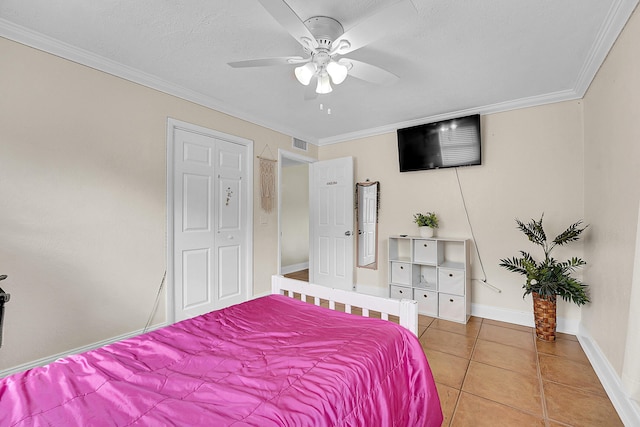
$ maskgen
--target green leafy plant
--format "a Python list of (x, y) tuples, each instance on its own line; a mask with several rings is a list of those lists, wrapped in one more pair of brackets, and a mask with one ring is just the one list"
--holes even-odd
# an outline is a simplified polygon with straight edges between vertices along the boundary
[(582, 305), (591, 301), (586, 292), (587, 286), (571, 276), (572, 273), (586, 264), (585, 260), (575, 257), (560, 263), (551, 256), (551, 252), (557, 246), (561, 246), (579, 240), (581, 234), (589, 225), (582, 227), (582, 220), (572, 224), (564, 231), (549, 242), (542, 224), (543, 214), (539, 221), (533, 220), (526, 224), (516, 219), (518, 229), (524, 233), (530, 241), (542, 247), (544, 254), (544, 260), (536, 261), (528, 252), (520, 251), (521, 257), (517, 257), (502, 259), (499, 265), (512, 272), (523, 274), (526, 278), (526, 283), (522, 286), (525, 290), (523, 297), (533, 292), (537, 293), (543, 297), (554, 300), (558, 294), (564, 301), (571, 301), (578, 305)]
[(418, 213), (414, 214), (414, 222), (419, 226), (426, 226), (432, 228), (438, 228), (439, 226), (438, 219), (435, 213), (431, 212), (427, 212), (426, 214)]

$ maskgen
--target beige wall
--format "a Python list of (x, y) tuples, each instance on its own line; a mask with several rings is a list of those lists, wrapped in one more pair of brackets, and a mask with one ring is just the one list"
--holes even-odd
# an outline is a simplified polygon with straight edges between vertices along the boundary
[[(267, 142), (274, 153), (279, 147), (292, 151), (290, 137), (0, 38), (0, 251), (0, 273), (10, 276), (1, 286), (13, 296), (6, 310), (4, 346), (0, 350), (0, 370), (143, 328), (151, 309), (159, 283), (166, 266), (165, 201), (166, 119), (170, 117), (254, 140), (254, 153), (261, 153)], [(460, 180), (489, 283), (503, 289), (498, 295), (475, 280), (473, 284), (473, 303), (508, 310), (530, 311), (530, 299), (522, 300), (521, 278), (497, 267), (500, 258), (515, 255), (519, 249), (534, 250), (514, 228), (514, 216), (525, 220), (545, 212), (546, 224), (551, 234), (583, 216), (590, 225), (584, 244), (557, 253), (558, 257), (583, 255), (589, 264), (583, 277), (591, 287), (593, 303), (581, 309), (561, 301), (559, 316), (582, 322), (619, 374), (622, 367), (627, 327), (638, 210), (640, 162), (640, 124), (637, 118), (640, 105), (639, 15), (636, 11), (582, 101), (567, 102), (483, 116), (483, 166), (458, 169)], [(310, 150), (307, 156), (326, 159), (349, 155), (355, 157), (357, 182), (368, 179), (381, 181), (380, 242), (380, 268), (376, 271), (357, 269), (357, 283), (384, 288), (387, 280), (387, 236), (400, 233), (415, 233), (412, 213), (434, 209), (441, 218), (440, 236), (470, 237), (454, 169), (399, 174), (395, 134), (387, 134)], [(259, 211), (259, 174), (254, 172), (254, 293), (268, 292), (270, 276), (276, 269), (277, 215)], [(473, 278), (483, 278), (477, 255), (472, 252)], [(164, 295), (154, 322), (164, 320)]]
[[(640, 37), (640, 12), (636, 10), (593, 81), (584, 99), (585, 147), (585, 218), (593, 224), (585, 255), (594, 262), (584, 276), (592, 286), (592, 303), (583, 310), (584, 324), (617, 373), (621, 373), (626, 342), (627, 326), (634, 260), (636, 230), (638, 222), (638, 206), (640, 199), (640, 54), (638, 41)], [(640, 308), (634, 307), (636, 315)]]
[[(152, 309), (158, 287), (166, 267), (166, 133), (168, 117), (254, 140), (254, 153), (261, 153), (267, 143), (275, 154), (280, 147), (292, 151), (290, 137), (162, 93), (0, 38), (0, 237), (0, 273), (9, 275), (1, 285), (12, 297), (6, 308), (3, 346), (0, 350), (0, 370), (9, 368), (143, 328)], [(271, 275), (277, 271), (277, 256), (274, 245), (277, 240), (277, 213), (266, 214), (259, 209), (259, 175), (255, 161), (254, 180), (254, 293), (269, 292)], [(163, 322), (165, 303), (163, 294), (154, 323)], [(316, 147), (311, 147), (307, 156), (316, 157)]]
[(282, 168), (281, 191), (281, 265), (284, 267), (302, 264), (308, 264), (309, 260), (309, 165), (305, 164), (295, 165)]
[[(582, 102), (572, 101), (490, 115), (482, 117), (483, 165), (457, 169), (476, 240), (489, 283), (501, 289), (502, 293), (496, 293), (478, 281), (472, 281), (472, 303), (501, 309), (531, 312), (531, 298), (522, 299), (522, 277), (498, 267), (499, 259), (517, 255), (519, 250), (539, 251), (515, 227), (514, 217), (526, 220), (545, 214), (545, 224), (550, 234), (559, 233), (567, 226), (583, 217), (583, 183)], [(471, 237), (454, 169), (399, 173), (396, 135), (392, 133), (319, 148), (320, 159), (327, 159), (349, 155), (355, 158), (356, 181), (377, 180), (381, 182), (381, 205), (379, 223), (379, 267), (377, 271), (357, 269), (357, 284), (366, 286), (387, 287), (387, 236), (401, 234), (418, 234), (412, 219), (415, 212), (435, 211), (440, 219), (439, 237)], [(581, 311), (571, 304), (559, 302), (559, 316), (578, 323)], [(554, 252), (558, 257), (583, 256), (583, 247), (579, 242), (565, 250)], [(475, 280), (484, 278), (478, 259), (472, 247), (472, 276)]]

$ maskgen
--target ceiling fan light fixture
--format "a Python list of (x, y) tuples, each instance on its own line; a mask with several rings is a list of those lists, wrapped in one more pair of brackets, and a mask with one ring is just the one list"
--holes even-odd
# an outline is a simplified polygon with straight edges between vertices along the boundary
[(318, 76), (317, 82), (316, 93), (321, 94), (327, 94), (331, 92), (332, 88), (330, 82), (329, 74), (326, 71), (321, 73)]
[(300, 83), (306, 86), (309, 85), (312, 78), (316, 72), (316, 65), (312, 63), (308, 63), (301, 66), (295, 68), (294, 72), (297, 79)]
[(348, 68), (344, 65), (332, 60), (326, 67), (327, 72), (331, 78), (332, 82), (337, 85), (342, 83), (346, 79), (348, 72)]

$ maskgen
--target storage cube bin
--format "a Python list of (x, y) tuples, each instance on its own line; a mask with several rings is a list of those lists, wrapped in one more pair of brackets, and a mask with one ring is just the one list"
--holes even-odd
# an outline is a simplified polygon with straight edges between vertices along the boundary
[(465, 305), (464, 296), (452, 295), (451, 294), (439, 293), (438, 305), (439, 317), (443, 319), (461, 322), (465, 322), (466, 320)]
[(398, 262), (391, 262), (391, 282), (395, 284), (402, 284), (411, 286), (412, 282), (412, 266), (410, 263)]
[(439, 268), (438, 273), (438, 277), (439, 291), (452, 294), (459, 295), (465, 295), (465, 274), (463, 270), (449, 269)]
[(395, 285), (391, 285), (393, 286), (390, 286), (390, 298), (401, 299), (412, 299), (412, 289), (409, 287), (404, 287)]
[(428, 291), (426, 290), (414, 289), (413, 299), (417, 301), (418, 305), (418, 312), (421, 314), (436, 317), (438, 316), (438, 296), (437, 292)]
[(418, 239), (414, 241), (414, 262), (419, 263), (424, 263), (429, 264), (436, 265), (438, 260), (437, 241), (428, 239)]

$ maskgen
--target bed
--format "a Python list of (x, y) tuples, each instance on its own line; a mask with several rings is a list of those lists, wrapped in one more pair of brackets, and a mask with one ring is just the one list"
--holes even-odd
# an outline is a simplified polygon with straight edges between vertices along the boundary
[[(381, 319), (357, 316), (308, 303), (292, 297), (334, 307), (341, 302), (339, 291), (274, 276), (272, 294), (200, 316), (81, 354), (69, 356), (50, 364), (0, 379), (0, 426), (131, 426), (154, 425), (217, 426), (441, 426), (442, 414), (432, 375), (417, 337), (405, 327)], [(392, 301), (390, 311), (385, 311), (390, 299), (364, 297), (372, 306), (362, 308), (363, 314), (378, 312), (381, 317), (398, 316), (404, 324), (417, 324), (417, 315), (410, 302)], [(354, 306), (347, 300), (342, 307), (348, 311)]]

